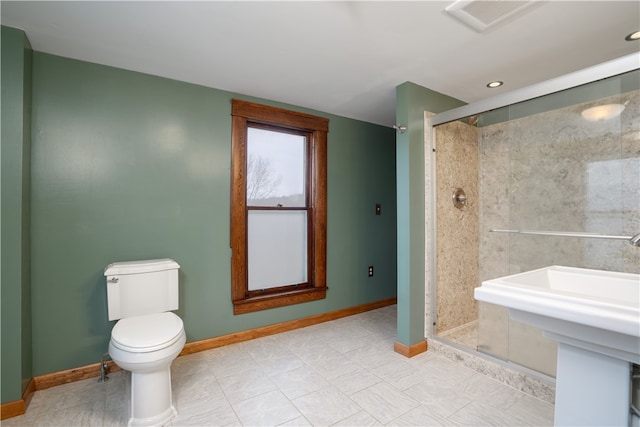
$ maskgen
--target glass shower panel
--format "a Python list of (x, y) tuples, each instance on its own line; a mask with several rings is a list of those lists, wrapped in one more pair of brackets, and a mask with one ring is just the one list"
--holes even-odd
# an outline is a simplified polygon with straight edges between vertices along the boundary
[[(559, 265), (636, 273), (640, 272), (640, 251), (620, 240), (529, 235), (495, 232), (490, 230), (511, 230), (598, 233), (610, 235), (630, 236), (640, 231), (640, 70), (482, 113), (478, 117), (461, 119), (456, 122), (457, 130), (448, 123), (436, 127), (436, 168), (456, 170), (440, 163), (453, 161), (445, 156), (440, 139), (447, 139), (452, 145), (470, 123), (477, 128), (478, 280), (477, 287), (484, 280), (553, 265)], [(478, 351), (554, 376), (557, 350), (555, 342), (544, 337), (538, 329), (510, 320), (506, 309), (482, 302), (478, 307)], [(442, 232), (437, 230), (437, 258), (457, 256), (440, 241)], [(457, 155), (453, 162), (464, 163), (470, 157)], [(439, 275), (437, 281), (438, 305), (442, 291)], [(460, 262), (474, 262), (466, 254)], [(448, 189), (437, 185), (438, 193)], [(437, 210), (436, 223), (443, 213)], [(445, 279), (441, 285), (451, 287)]]
[[(529, 115), (525, 114), (543, 101), (535, 100), (509, 107), (516, 118), (510, 121), (514, 150), (511, 161), (512, 175), (510, 204), (512, 211), (508, 228), (517, 230), (560, 231), (615, 234), (622, 234), (620, 217), (611, 213), (621, 211), (621, 166), (592, 168), (594, 163), (617, 161), (621, 159), (620, 130), (620, 116), (605, 120), (589, 121), (583, 117), (582, 112), (595, 105), (620, 104), (619, 85), (616, 81), (598, 82), (595, 87), (606, 85), (615, 96), (571, 105), (571, 99), (582, 98), (581, 92), (590, 91), (589, 84), (552, 95), (556, 104), (569, 105)], [(542, 236), (512, 235), (512, 254), (510, 258), (510, 271), (514, 273), (556, 264), (579, 267), (600, 268), (605, 266), (586, 262), (585, 254), (597, 252), (599, 248), (620, 246), (619, 242), (614, 241)], [(601, 215), (591, 209), (590, 205), (592, 200), (598, 200), (613, 209)], [(589, 168), (598, 185), (589, 184)], [(603, 172), (599, 178), (593, 175)]]
[[(490, 233), (490, 229), (503, 228), (509, 219), (510, 207), (509, 199), (510, 193), (509, 189), (511, 171), (510, 162), (511, 157), (509, 123), (509, 109), (507, 107), (481, 114), (478, 121), (479, 170), (480, 204), (480, 239), (479, 258), (480, 284), (485, 280), (509, 275), (509, 235)], [(485, 303), (479, 303), (478, 344), (478, 350), (504, 360), (509, 359), (509, 316), (507, 310), (501, 306)]]
[[(613, 234), (621, 234), (622, 184), (620, 117), (592, 121), (586, 120), (582, 112), (595, 105), (621, 105), (620, 94), (594, 101), (572, 104), (572, 100), (585, 97), (580, 93), (607, 86), (609, 92), (619, 92), (619, 82), (609, 80), (590, 87), (580, 87), (555, 94), (544, 100), (534, 100), (510, 106), (512, 117), (509, 131), (512, 142), (510, 193), (510, 212), (508, 230), (560, 231)], [(622, 246), (618, 241), (509, 234), (509, 269), (511, 274), (552, 265), (560, 265), (621, 271), (620, 258), (609, 256)], [(535, 328), (509, 320), (509, 360), (550, 375), (555, 375), (557, 344)], [(532, 114), (527, 113), (538, 108), (538, 104), (555, 104), (566, 106)]]

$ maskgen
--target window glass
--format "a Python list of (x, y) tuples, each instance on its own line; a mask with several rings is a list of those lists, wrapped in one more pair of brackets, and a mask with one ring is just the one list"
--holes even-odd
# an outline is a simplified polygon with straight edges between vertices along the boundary
[(266, 289), (276, 287), (301, 284), (307, 282), (307, 211), (251, 210), (248, 216), (248, 291)]
[(247, 206), (274, 206), (301, 207), (306, 206), (306, 181), (305, 176), (306, 140), (305, 136), (251, 127), (247, 131)]

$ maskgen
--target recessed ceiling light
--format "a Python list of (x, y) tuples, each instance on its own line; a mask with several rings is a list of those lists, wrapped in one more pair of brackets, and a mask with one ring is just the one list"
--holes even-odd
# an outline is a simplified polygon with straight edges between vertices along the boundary
[(630, 41), (639, 40), (640, 38), (640, 31), (637, 31), (630, 34), (625, 37), (625, 40)]
[(596, 122), (597, 121), (607, 120), (620, 115), (626, 106), (622, 104), (607, 104), (593, 107), (586, 109), (581, 112), (582, 117), (587, 120)]
[(503, 82), (501, 81), (491, 81), (493, 82), (489, 82), (486, 86), (490, 88), (495, 88), (499, 87), (503, 85)]

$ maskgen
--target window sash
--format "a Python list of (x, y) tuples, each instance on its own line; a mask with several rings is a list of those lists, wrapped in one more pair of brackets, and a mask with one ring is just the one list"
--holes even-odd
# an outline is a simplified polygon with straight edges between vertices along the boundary
[(248, 211), (248, 286), (248, 292), (255, 291), (264, 291), (271, 288), (306, 285), (308, 281), (308, 216), (306, 210), (260, 210), (254, 209)]
[[(308, 207), (309, 181), (309, 142), (310, 134), (272, 126), (266, 126), (254, 123), (247, 123), (247, 206), (275, 206)], [(284, 154), (284, 150), (291, 150)]]

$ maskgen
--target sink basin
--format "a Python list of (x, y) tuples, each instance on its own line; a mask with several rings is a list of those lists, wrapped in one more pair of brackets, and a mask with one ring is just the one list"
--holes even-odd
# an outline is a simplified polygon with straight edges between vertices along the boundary
[(558, 357), (556, 385), (555, 425), (629, 425), (630, 390), (631, 384), (630, 363), (640, 363), (640, 275), (560, 266), (551, 266), (536, 270), (485, 281), (474, 293), (477, 300), (499, 305), (506, 307), (512, 319), (541, 328), (546, 336), (558, 341)]
[(531, 324), (545, 330), (546, 335), (556, 338), (561, 335), (577, 344), (593, 349), (597, 347), (600, 351), (634, 363), (640, 363), (640, 275), (636, 274), (557, 266), (552, 266), (512, 275), (483, 282), (481, 287), (475, 289), (475, 299), (507, 307), (512, 318), (516, 320)]

